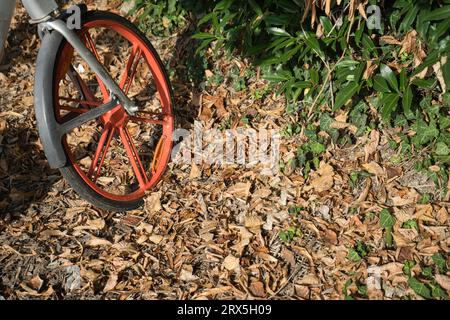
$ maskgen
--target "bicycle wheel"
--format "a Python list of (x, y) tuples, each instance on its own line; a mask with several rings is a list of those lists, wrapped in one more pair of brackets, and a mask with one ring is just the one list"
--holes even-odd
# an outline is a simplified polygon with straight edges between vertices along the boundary
[[(121, 105), (99, 117), (78, 127), (64, 135), (62, 142), (68, 161), (67, 166), (60, 169), (62, 175), (80, 196), (96, 206), (110, 211), (124, 211), (134, 209), (142, 205), (144, 194), (160, 181), (169, 160), (172, 146), (173, 118), (173, 95), (171, 86), (163, 65), (156, 51), (146, 37), (130, 21), (109, 12), (91, 11), (82, 16), (82, 27), (78, 34), (88, 48), (104, 66), (109, 73), (127, 95), (140, 109), (131, 117)], [(106, 87), (67, 41), (63, 40), (56, 55), (53, 71), (53, 102), (56, 120), (62, 124), (109, 101), (109, 93)]]

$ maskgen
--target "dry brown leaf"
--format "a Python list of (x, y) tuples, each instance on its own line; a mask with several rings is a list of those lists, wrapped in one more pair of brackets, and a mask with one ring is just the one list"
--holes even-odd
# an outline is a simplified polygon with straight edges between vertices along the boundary
[(261, 298), (266, 296), (266, 292), (264, 286), (265, 285), (261, 282), (259, 281), (257, 282), (252, 282), (249, 287), (250, 290), (253, 296), (257, 297), (261, 297)]
[(251, 229), (260, 229), (260, 228), (264, 223), (260, 217), (256, 216), (246, 216), (245, 219), (245, 227)]
[(382, 167), (377, 163), (372, 161), (373, 162), (362, 164), (363, 168), (370, 173), (373, 174), (378, 177), (381, 177), (385, 175), (385, 173)]
[(154, 234), (149, 237), (149, 240), (155, 244), (157, 244), (161, 243), (164, 238), (163, 236), (155, 234)]
[(435, 277), (436, 282), (444, 289), (449, 292), (450, 292), (450, 277), (446, 275), (436, 274)]
[(200, 177), (201, 177), (201, 171), (197, 164), (194, 162), (192, 162), (191, 167), (191, 169), (189, 177), (191, 180), (196, 179)]
[(385, 36), (380, 37), (380, 40), (385, 43), (393, 45), (401, 45), (402, 43), (394, 37), (389, 35), (385, 35)]
[(320, 280), (319, 279), (316, 275), (312, 274), (305, 275), (302, 279), (297, 282), (297, 284), (302, 285), (308, 285), (306, 286), (316, 285), (320, 284)]
[(194, 275), (193, 274), (191, 269), (192, 269), (192, 267), (190, 268), (184, 268), (181, 270), (179, 278), (182, 281), (189, 281), (187, 282), (198, 280), (198, 277)]
[(224, 259), (223, 264), (223, 265), (227, 270), (232, 271), (240, 267), (240, 259), (231, 255), (229, 255)]
[(107, 281), (103, 290), (105, 292), (111, 291), (114, 290), (117, 284), (118, 279), (118, 275), (114, 273), (110, 275)]
[(29, 284), (31, 288), (39, 292), (42, 287), (44, 281), (38, 276), (40, 275), (35, 275), (29, 282)]
[(239, 182), (229, 188), (228, 187), (227, 193), (231, 195), (242, 199), (246, 199), (249, 196), (250, 192), (251, 184), (250, 182), (242, 183), (244, 182)]
[(86, 245), (91, 247), (104, 246), (111, 246), (112, 244), (111, 242), (105, 239), (103, 239), (95, 237), (91, 237), (86, 243)]
[(150, 196), (146, 197), (145, 200), (145, 208), (148, 212), (152, 214), (158, 212), (162, 209), (161, 200), (162, 193), (160, 192), (153, 192), (155, 193), (151, 193)]
[(365, 162), (368, 162), (370, 155), (374, 154), (376, 152), (379, 145), (380, 139), (380, 135), (378, 131), (376, 130), (372, 130), (370, 134), (369, 142), (366, 144), (364, 148), (365, 152)]
[(321, 162), (319, 169), (317, 173), (319, 176), (313, 179), (309, 185), (309, 186), (305, 187), (305, 191), (308, 191), (313, 189), (318, 192), (323, 192), (329, 190), (333, 187), (334, 183), (334, 172), (333, 167), (323, 162)]

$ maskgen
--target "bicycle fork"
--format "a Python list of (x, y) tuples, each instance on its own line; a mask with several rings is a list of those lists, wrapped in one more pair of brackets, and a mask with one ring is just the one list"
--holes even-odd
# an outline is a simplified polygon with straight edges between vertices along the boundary
[[(61, 146), (61, 141), (62, 137), (73, 129), (110, 111), (120, 104), (128, 114), (133, 115), (138, 109), (136, 105), (128, 98), (124, 92), (108, 73), (103, 65), (99, 62), (95, 56), (85, 45), (78, 35), (76, 31), (70, 29), (61, 17), (58, 6), (54, 0), (21, 0), (24, 6), (31, 19), (31, 23), (38, 24), (39, 30), (43, 33), (44, 37), (52, 32), (56, 32), (61, 36), (67, 40), (103, 83), (109, 92), (109, 101), (103, 105), (93, 109), (76, 118), (61, 125), (55, 120), (53, 115), (49, 112), (45, 106), (49, 103), (49, 97), (44, 97), (41, 91), (41, 83), (36, 82), (35, 91), (36, 114), (41, 138), (48, 161), (52, 168), (59, 168), (65, 166), (67, 159), (64, 151)], [(39, 64), (37, 68), (39, 71)]]

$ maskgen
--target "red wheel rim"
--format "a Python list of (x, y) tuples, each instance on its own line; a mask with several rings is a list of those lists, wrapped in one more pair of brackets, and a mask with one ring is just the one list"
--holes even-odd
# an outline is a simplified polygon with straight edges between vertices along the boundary
[[(144, 62), (151, 72), (159, 98), (162, 111), (156, 113), (143, 111), (134, 116), (129, 116), (120, 105), (97, 119), (102, 127), (102, 131), (95, 152), (91, 157), (91, 162), (89, 170), (82, 169), (64, 137), (63, 144), (69, 160), (78, 174), (91, 189), (102, 196), (111, 200), (120, 201), (131, 201), (139, 199), (159, 182), (165, 170), (170, 157), (172, 146), (173, 119), (171, 91), (164, 72), (157, 58), (142, 39), (130, 29), (118, 22), (106, 19), (86, 22), (79, 34), (89, 49), (101, 60), (89, 31), (94, 28), (101, 28), (113, 30), (129, 42), (132, 47), (131, 52), (121, 74), (119, 84), (125, 93), (128, 93), (135, 79), (139, 63)], [(67, 73), (71, 65), (74, 54), (73, 49), (66, 41), (61, 48), (55, 73), (55, 112), (57, 120), (63, 123), (68, 116), (72, 118), (77, 115), (109, 101), (108, 91), (100, 79), (96, 79), (102, 96), (101, 101), (92, 94), (81, 77), (76, 77), (80, 85), (80, 90), (85, 96), (84, 100), (68, 97), (59, 96), (60, 83)], [(97, 182), (108, 152), (111, 147), (111, 143), (115, 135), (121, 141), (126, 152), (134, 177), (137, 181), (139, 187), (127, 194), (117, 194), (104, 190)], [(148, 170), (146, 170), (127, 126), (129, 122), (136, 123), (145, 123), (162, 127), (162, 132)], [(82, 108), (70, 108), (60, 102), (63, 101), (78, 103)], [(65, 117), (61, 116), (62, 111), (69, 112)]]

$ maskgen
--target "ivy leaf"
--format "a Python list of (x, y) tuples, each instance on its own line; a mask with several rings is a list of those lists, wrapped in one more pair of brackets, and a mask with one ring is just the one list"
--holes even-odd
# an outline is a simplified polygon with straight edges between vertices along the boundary
[(309, 146), (312, 153), (316, 155), (320, 155), (322, 153), (326, 151), (326, 149), (324, 145), (318, 142), (311, 142)]
[(386, 229), (391, 229), (395, 224), (395, 219), (394, 217), (387, 209), (383, 209), (380, 214), (380, 224), (381, 228)]
[(352, 248), (351, 247), (348, 251), (348, 253), (347, 257), (350, 261), (355, 262), (360, 262), (361, 260), (361, 258), (357, 251)]
[(336, 96), (336, 102), (335, 100), (334, 110), (336, 110), (340, 108), (345, 105), (346, 102), (353, 97), (356, 92), (357, 92), (360, 86), (357, 82), (351, 82), (348, 84), (340, 90)]
[(384, 64), (381, 64), (380, 68), (381, 74), (382, 77), (387, 80), (387, 81), (394, 90), (398, 91), (398, 82), (396, 77), (394, 73), (390, 67)]
[(408, 281), (408, 283), (410, 287), (414, 292), (423, 297), (427, 299), (432, 299), (431, 291), (426, 285), (415, 278), (414, 277), (410, 277)]
[(437, 298), (448, 299), (448, 296), (446, 292), (437, 284), (433, 285), (431, 285), (432, 289), (431, 293), (433, 298)]
[(439, 135), (439, 131), (434, 124), (427, 125), (423, 120), (419, 120), (414, 126), (414, 131), (416, 131), (416, 135), (413, 137), (412, 141), (416, 146), (420, 146), (425, 144), (438, 137)]
[(394, 246), (394, 241), (392, 233), (392, 229), (390, 228), (385, 230), (384, 238), (387, 248), (393, 248)]
[(436, 145), (436, 154), (440, 156), (445, 156), (449, 155), (450, 152), (450, 148), (443, 142), (438, 142)]
[(444, 273), (446, 268), (446, 261), (443, 256), (439, 253), (435, 253), (432, 257), (433, 262), (437, 265), (438, 268), (441, 273)]

